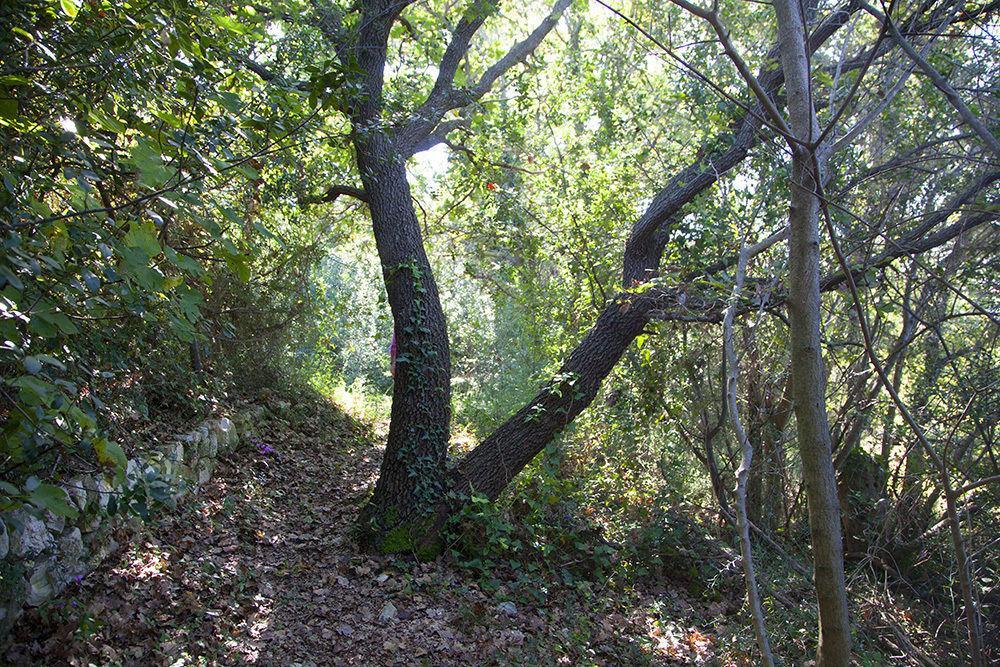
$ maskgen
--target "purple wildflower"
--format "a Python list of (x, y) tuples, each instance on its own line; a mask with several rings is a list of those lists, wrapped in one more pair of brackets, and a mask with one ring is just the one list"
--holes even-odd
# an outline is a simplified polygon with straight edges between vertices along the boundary
[(254, 444), (256, 448), (260, 455), (265, 456), (276, 455), (276, 450), (272, 446), (268, 445), (258, 439), (254, 439)]

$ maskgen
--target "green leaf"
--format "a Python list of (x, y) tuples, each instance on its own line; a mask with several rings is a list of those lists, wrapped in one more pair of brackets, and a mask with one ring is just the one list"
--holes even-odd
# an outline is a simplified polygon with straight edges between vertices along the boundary
[(211, 18), (216, 25), (236, 34), (246, 34), (250, 29), (235, 20), (231, 17), (226, 15), (213, 15)]
[(29, 494), (29, 501), (41, 508), (49, 511), (57, 515), (71, 518), (75, 518), (79, 513), (76, 507), (69, 502), (69, 497), (65, 490), (57, 486), (50, 484), (41, 484)]
[(16, 99), (5, 97), (0, 97), (0, 118), (14, 120), (18, 115), (18, 103)]
[(116, 477), (123, 477), (127, 464), (127, 459), (121, 447), (116, 443), (109, 441), (105, 438), (100, 438), (94, 442), (94, 447), (99, 463), (114, 470)]
[(140, 182), (150, 187), (157, 188), (161, 186), (172, 177), (173, 171), (165, 166), (159, 150), (148, 140), (143, 138), (130, 150), (130, 159), (140, 173)]
[(79, 5), (77, 0), (60, 0), (60, 5), (63, 11), (70, 19), (74, 19), (77, 15), (79, 11)]
[(78, 329), (68, 316), (63, 313), (52, 310), (45, 310), (33, 314), (31, 322), (33, 329), (37, 331), (40, 335), (47, 337), (55, 337), (60, 331), (64, 334), (71, 335), (77, 333)]
[(126, 126), (113, 116), (102, 109), (92, 109), (88, 115), (90, 121), (103, 129), (116, 134), (124, 134), (127, 130)]
[(145, 253), (148, 257), (152, 257), (160, 253), (161, 249), (160, 245), (154, 225), (150, 222), (132, 223), (124, 238), (126, 245), (131, 248), (140, 250)]

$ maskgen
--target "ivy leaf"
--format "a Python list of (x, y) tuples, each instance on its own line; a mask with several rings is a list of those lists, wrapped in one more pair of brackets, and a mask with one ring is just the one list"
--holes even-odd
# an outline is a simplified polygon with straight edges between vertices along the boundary
[(42, 483), (29, 494), (29, 501), (41, 508), (49, 511), (57, 515), (71, 518), (75, 518), (79, 513), (76, 507), (69, 503), (68, 495), (65, 490), (55, 485)]

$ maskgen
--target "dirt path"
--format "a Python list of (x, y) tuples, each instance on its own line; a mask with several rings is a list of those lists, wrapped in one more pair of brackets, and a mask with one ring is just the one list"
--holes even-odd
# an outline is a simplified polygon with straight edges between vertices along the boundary
[[(209, 487), (174, 514), (161, 514), (153, 524), (58, 603), (25, 616), (15, 631), (15, 643), (5, 658), (12, 664), (77, 665), (374, 665), (587, 664), (608, 665), (702, 663), (712, 659), (712, 641), (694, 628), (674, 624), (649, 626), (648, 599), (629, 602), (618, 595), (594, 596), (540, 582), (547, 601), (536, 606), (514, 598), (507, 584), (488, 594), (471, 575), (443, 559), (427, 565), (392, 557), (376, 558), (358, 553), (348, 531), (375, 475), (380, 454), (371, 431), (330, 406), (300, 407), (294, 426), (276, 417), (264, 424), (258, 441), (242, 447), (221, 463)], [(674, 594), (670, 605), (683, 617), (686, 603)]]

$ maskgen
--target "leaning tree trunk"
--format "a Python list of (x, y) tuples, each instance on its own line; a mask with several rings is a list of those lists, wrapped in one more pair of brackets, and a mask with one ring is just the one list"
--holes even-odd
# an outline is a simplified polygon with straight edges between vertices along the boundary
[(373, 497), (366, 506), (360, 522), (363, 541), (385, 552), (418, 551), (435, 546), (423, 541), (425, 531), (421, 526), (432, 516), (443, 494), (450, 416), (450, 357), (446, 321), (434, 279), (422, 242), (418, 221), (413, 209), (403, 161), (392, 153), (392, 144), (385, 136), (378, 136), (359, 146), (358, 160), (368, 200), (376, 243), (394, 322), (394, 330), (398, 346), (389, 431), (386, 449)]
[(793, 151), (791, 180), (789, 282), (788, 310), (791, 335), (791, 362), (798, 441), (807, 496), (820, 626), (817, 661), (821, 667), (846, 666), (851, 660), (850, 637), (837, 486), (832, 458), (832, 446), (825, 401), (825, 378), (821, 345), (821, 302), (819, 280), (819, 200), (816, 194), (820, 181), (813, 142), (820, 135), (810, 90), (810, 70), (804, 17), (796, 0), (774, 0), (778, 28), (780, 59), (785, 76), (787, 104), (793, 137), (790, 143)]
[(525, 406), (511, 417), (463, 459), (453, 472), (453, 480), (461, 493), (472, 490), (495, 500), (509, 482), (545, 447), (547, 443), (588, 406), (597, 394), (602, 382), (630, 344), (642, 331), (648, 320), (648, 305), (641, 299), (634, 299), (626, 295), (607, 305), (595, 324), (551, 381)]
[(393, 23), (406, 3), (367, 3), (355, 45), (342, 46), (341, 59), (354, 59), (358, 65), (360, 90), (350, 109), (356, 156), (391, 309), (398, 348), (389, 433), (380, 472), (373, 496), (363, 509), (358, 523), (361, 543), (386, 552), (417, 551), (435, 547), (424, 539), (427, 532), (422, 526), (433, 516), (443, 494), (450, 420), (450, 356), (446, 322), (433, 274), (424, 247), (406, 175), (405, 159), (382, 117), (384, 74), (388, 38)]

